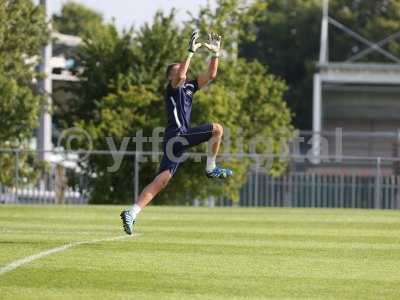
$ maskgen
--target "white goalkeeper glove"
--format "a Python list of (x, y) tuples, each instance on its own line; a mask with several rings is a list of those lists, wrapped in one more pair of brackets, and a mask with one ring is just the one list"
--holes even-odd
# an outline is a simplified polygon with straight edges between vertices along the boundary
[(219, 57), (220, 48), (221, 42), (222, 37), (220, 35), (213, 33), (209, 33), (208, 36), (208, 43), (204, 43), (204, 45), (207, 49), (213, 53), (212, 57)]
[(193, 55), (202, 45), (201, 43), (197, 43), (197, 39), (199, 38), (199, 32), (200, 31), (196, 30), (192, 32), (191, 38), (189, 43), (189, 47), (188, 51)]

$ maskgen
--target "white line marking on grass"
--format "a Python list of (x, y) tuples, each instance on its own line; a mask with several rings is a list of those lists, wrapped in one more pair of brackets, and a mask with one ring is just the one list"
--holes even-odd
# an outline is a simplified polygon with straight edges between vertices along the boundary
[[(115, 241), (127, 238), (132, 236), (125, 235), (122, 236), (86, 241), (75, 242), (58, 247), (54, 248), (32, 255), (16, 260), (5, 266), (0, 268), (0, 276), (4, 274), (14, 270), (18, 268), (35, 260), (57, 253), (62, 252), (80, 245), (94, 244), (98, 243), (111, 241)], [(137, 237), (137, 234), (133, 235)]]

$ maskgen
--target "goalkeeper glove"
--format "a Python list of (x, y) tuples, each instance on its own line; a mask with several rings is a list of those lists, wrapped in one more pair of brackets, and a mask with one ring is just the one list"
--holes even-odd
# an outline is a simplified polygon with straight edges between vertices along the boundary
[(219, 57), (220, 47), (221, 43), (221, 39), (222, 39), (220, 35), (213, 33), (209, 33), (208, 36), (208, 43), (204, 43), (204, 45), (207, 49), (213, 53), (213, 57)]
[(189, 43), (189, 47), (188, 51), (193, 54), (203, 45), (201, 43), (197, 43), (197, 39), (199, 38), (199, 32), (200, 31), (196, 30), (192, 32), (191, 38)]

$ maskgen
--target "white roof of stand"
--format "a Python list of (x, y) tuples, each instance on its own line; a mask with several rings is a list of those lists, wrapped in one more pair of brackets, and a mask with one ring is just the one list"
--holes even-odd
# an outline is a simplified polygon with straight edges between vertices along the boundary
[(69, 47), (76, 47), (82, 44), (82, 39), (79, 37), (70, 35), (62, 34), (58, 32), (52, 32), (51, 36), (55, 41), (56, 44), (62, 44)]
[(325, 82), (340, 83), (363, 84), (379, 84), (396, 85), (400, 84), (400, 64), (384, 64), (350, 63), (331, 63), (319, 64), (319, 73), (322, 81)]

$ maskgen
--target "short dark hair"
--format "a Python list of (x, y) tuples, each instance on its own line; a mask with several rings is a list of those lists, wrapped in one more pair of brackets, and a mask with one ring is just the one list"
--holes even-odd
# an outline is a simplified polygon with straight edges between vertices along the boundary
[(173, 63), (169, 65), (168, 64), (166, 71), (166, 76), (168, 79), (169, 74), (171, 70), (174, 66), (179, 65), (179, 63)]

